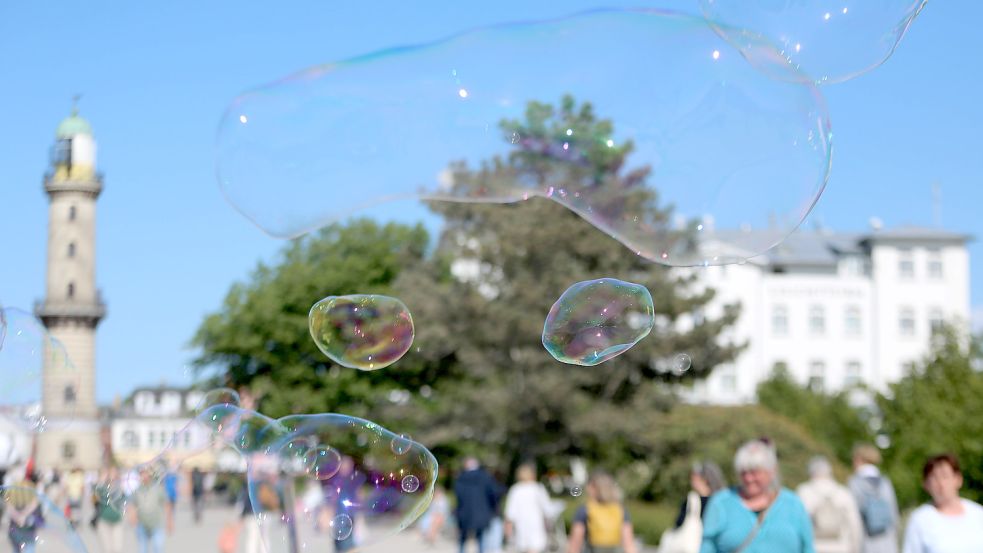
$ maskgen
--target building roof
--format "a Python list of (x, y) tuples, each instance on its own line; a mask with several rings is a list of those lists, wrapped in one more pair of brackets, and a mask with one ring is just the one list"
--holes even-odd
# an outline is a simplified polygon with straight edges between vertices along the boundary
[(893, 228), (878, 231), (867, 234), (866, 238), (873, 241), (881, 239), (900, 240), (934, 240), (957, 241), (968, 241), (973, 237), (967, 234), (954, 232), (939, 228), (927, 227), (912, 225), (904, 225)]
[(90, 123), (85, 119), (78, 115), (77, 107), (73, 106), (72, 114), (61, 121), (56, 130), (56, 139), (66, 139), (78, 135), (92, 135), (92, 131)]

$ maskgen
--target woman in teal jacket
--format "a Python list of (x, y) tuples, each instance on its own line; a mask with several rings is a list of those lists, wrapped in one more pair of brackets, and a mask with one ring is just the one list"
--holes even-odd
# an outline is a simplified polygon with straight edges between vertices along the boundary
[(777, 456), (773, 446), (765, 440), (754, 440), (743, 445), (735, 456), (735, 469), (741, 482), (738, 487), (724, 489), (714, 494), (708, 503), (704, 520), (701, 553), (815, 553), (811, 521), (802, 503), (793, 492), (779, 485)]

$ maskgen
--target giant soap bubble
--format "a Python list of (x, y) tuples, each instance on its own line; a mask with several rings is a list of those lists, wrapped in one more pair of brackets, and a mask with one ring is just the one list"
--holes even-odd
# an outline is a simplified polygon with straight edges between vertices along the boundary
[(769, 63), (762, 63), (756, 52), (747, 52), (749, 61), (770, 75), (781, 79), (806, 77), (818, 83), (842, 82), (879, 66), (890, 57), (927, 0), (700, 0), (701, 8), (711, 25), (736, 47), (744, 51), (759, 40), (758, 35), (766, 36), (778, 46), (782, 55), (797, 68), (801, 67), (802, 73), (778, 71)]
[(335, 362), (344, 366), (364, 370), (372, 370), (384, 368), (399, 360), (411, 347), (415, 333), (412, 317), (407, 307), (399, 300), (389, 296), (369, 294), (330, 296), (319, 301), (312, 306), (308, 318), (310, 334), (318, 348)]
[[(6, 334), (0, 356), (0, 416), (4, 416), (30, 432), (41, 432), (47, 429), (63, 428), (71, 423), (75, 417), (80, 384), (79, 374), (72, 363), (62, 343), (50, 335), (42, 322), (30, 313), (16, 308), (3, 308), (2, 317), (6, 325)], [(50, 390), (48, 395), (43, 394), (44, 389)]]
[[(505, 203), (543, 196), (562, 204), (641, 255), (668, 265), (722, 264), (743, 260), (776, 245), (803, 220), (823, 191), (830, 167), (831, 133), (825, 103), (817, 88), (764, 38), (748, 38), (739, 54), (701, 18), (654, 10), (598, 10), (560, 19), (480, 28), (432, 43), (382, 51), (336, 63), (314, 67), (242, 94), (230, 104), (220, 124), (217, 142), (217, 169), (220, 187), (232, 205), (270, 235), (292, 238), (388, 200), (417, 199)], [(591, 105), (590, 116), (611, 121), (583, 128), (561, 126), (585, 113), (568, 96)], [(643, 207), (653, 202), (674, 208), (674, 216), (655, 216)], [(782, 77), (779, 81), (755, 69), (744, 57)], [(530, 102), (563, 105), (551, 112)]]

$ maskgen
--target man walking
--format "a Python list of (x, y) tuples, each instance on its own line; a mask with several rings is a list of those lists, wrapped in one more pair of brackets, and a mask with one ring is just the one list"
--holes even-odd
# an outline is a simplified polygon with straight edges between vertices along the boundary
[(471, 537), (475, 538), (478, 543), (479, 553), (484, 553), (483, 536), (496, 513), (498, 504), (503, 492), (502, 487), (496, 482), (492, 476), (482, 469), (477, 459), (472, 457), (466, 459), (464, 463), (464, 470), (458, 477), (454, 485), (454, 489), (457, 500), (456, 513), (459, 530), (459, 547), (460, 553), (464, 553), (467, 540)]
[(849, 489), (834, 480), (830, 463), (826, 458), (820, 456), (812, 459), (809, 464), (810, 480), (798, 487), (797, 492), (812, 522), (816, 553), (860, 553), (863, 536), (863, 527), (858, 508), (855, 500)]
[(862, 553), (898, 553), (898, 539), (897, 535), (900, 518), (894, 489), (889, 479), (882, 475), (878, 467), (881, 461), (880, 451), (874, 446), (865, 444), (855, 447), (853, 457), (854, 475), (850, 478), (848, 485), (857, 503), (864, 528)]
[(151, 470), (145, 467), (140, 472), (141, 483), (133, 495), (134, 516), (136, 525), (138, 541), (141, 553), (163, 553), (165, 523), (168, 534), (173, 531), (173, 511), (163, 485), (159, 482), (153, 480)]

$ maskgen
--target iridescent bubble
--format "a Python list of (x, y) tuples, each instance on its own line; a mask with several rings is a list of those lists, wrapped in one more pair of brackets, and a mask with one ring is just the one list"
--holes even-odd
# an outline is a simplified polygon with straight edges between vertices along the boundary
[(841, 82), (876, 68), (890, 57), (927, 0), (806, 0), (776, 2), (771, 0), (700, 0), (701, 9), (714, 28), (735, 47), (745, 53), (763, 36), (777, 45), (780, 54), (797, 68), (801, 67), (803, 73), (775, 72), (771, 64), (762, 64), (759, 56), (752, 52), (747, 56), (749, 60), (770, 75), (785, 79), (806, 77), (819, 83)]
[(582, 495), (583, 491), (581, 487), (577, 486), (573, 486), (570, 490), (571, 496), (575, 497), (579, 497)]
[[(644, 257), (666, 265), (724, 264), (751, 257), (779, 244), (807, 215), (823, 191), (829, 173), (832, 137), (825, 103), (817, 88), (764, 38), (748, 37), (742, 54), (737, 52), (700, 17), (653, 10), (597, 10), (560, 19), (484, 27), (424, 45), (390, 49), (332, 64), (317, 66), (242, 94), (230, 104), (220, 124), (217, 146), (218, 182), (229, 203), (264, 230), (277, 237), (295, 237), (387, 200), (414, 199), (504, 203), (542, 197), (562, 204)], [(596, 114), (598, 125), (577, 127), (578, 113)], [(657, 216), (649, 209), (657, 198), (659, 206), (674, 206), (673, 215)], [(551, 110), (536, 102), (562, 105)], [(770, 74), (756, 70), (745, 57)]]
[(686, 372), (691, 368), (692, 362), (691, 357), (685, 353), (678, 353), (673, 360), (672, 371), (676, 374), (682, 374)]
[(408, 475), (403, 478), (401, 485), (403, 491), (409, 493), (414, 493), (419, 489), (420, 485), (420, 481), (416, 476), (412, 475)]
[(214, 406), (239, 407), (240, 403), (240, 399), (239, 395), (236, 391), (229, 388), (216, 388), (208, 391), (203, 394), (195, 407), (194, 412), (198, 414)]
[(309, 327), (311, 335), (319, 349), (333, 361), (343, 366), (364, 370), (381, 369), (399, 360), (411, 347), (414, 337), (414, 328), (412, 318), (406, 306), (398, 299), (381, 295), (328, 296), (313, 305), (309, 314)]
[[(287, 416), (276, 421), (287, 433), (278, 443), (249, 455), (247, 474), (251, 501), (266, 515), (258, 519), (269, 537), (268, 553), (289, 552), (293, 539), (306, 544), (316, 539), (305, 525), (296, 525), (294, 537), (281, 523), (283, 519), (292, 520), (300, 515), (290, 512), (294, 505), (288, 500), (275, 506), (274, 497), (302, 497), (308, 489), (319, 490), (320, 508), (336, 517), (342, 515), (350, 517), (354, 534), (363, 525), (370, 530), (366, 535), (369, 542), (378, 541), (409, 526), (426, 510), (431, 500), (437, 475), (437, 461), (427, 449), (412, 441), (408, 450), (400, 456), (392, 451), (392, 441), (400, 436), (370, 421), (338, 414)], [(298, 469), (319, 447), (329, 447), (340, 455), (338, 469), (329, 477)], [(403, 482), (410, 474), (417, 479), (417, 492), (410, 494), (403, 491)]]
[[(76, 414), (76, 402), (62, 401), (67, 396), (75, 397), (88, 392), (83, 390), (79, 373), (71, 362), (65, 347), (49, 333), (41, 321), (26, 311), (14, 308), (5, 308), (2, 312), (8, 328), (3, 347), (0, 351), (0, 405), (4, 406), (0, 414), (29, 432), (40, 433), (47, 429), (61, 429), (71, 424)], [(44, 388), (58, 391), (54, 394), (42, 394)]]
[(611, 278), (578, 282), (567, 289), (553, 305), (546, 319), (542, 337), (542, 344), (556, 360), (566, 363), (589, 366), (597, 365), (627, 351), (650, 332), (654, 324), (654, 307), (651, 295), (644, 286)]
[(328, 526), (328, 533), (335, 541), (342, 541), (351, 536), (354, 525), (352, 519), (349, 515), (343, 513), (333, 517)]
[(402, 455), (410, 450), (413, 442), (411, 437), (406, 434), (401, 434), (392, 440), (391, 447), (392, 452), (398, 455)]
[(32, 551), (36, 553), (85, 553), (86, 549), (78, 534), (63, 514), (63, 510), (58, 507), (43, 494), (37, 490), (30, 481), (23, 479), (16, 484), (9, 486), (0, 486), (0, 500), (5, 517), (9, 521), (16, 518), (24, 523), (16, 526), (9, 522), (6, 539), (17, 551)]

